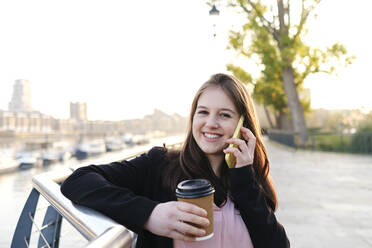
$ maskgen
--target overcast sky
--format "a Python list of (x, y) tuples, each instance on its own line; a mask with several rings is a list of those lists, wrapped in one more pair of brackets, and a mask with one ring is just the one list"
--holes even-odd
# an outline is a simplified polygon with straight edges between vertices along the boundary
[[(175, 112), (187, 115), (194, 94), (200, 85), (212, 74), (218, 72), (225, 72), (225, 65), (235, 59), (230, 52), (225, 51), (227, 30), (238, 21), (220, 8), (221, 14), (217, 19), (217, 29), (212, 28), (214, 21), (208, 14), (209, 8), (205, 2), (200, 0), (119, 1), (75, 0), (54, 1), (50, 0), (5, 0), (0, 2), (0, 109), (6, 110), (12, 94), (14, 80), (19, 79), (31, 80), (33, 108), (47, 114), (66, 119), (69, 115), (69, 102), (74, 101), (88, 102), (88, 119), (108, 119), (115, 120), (140, 117), (153, 112), (154, 107), (171, 114)], [(368, 19), (372, 5), (369, 1), (358, 0), (354, 1), (323, 1), (318, 10), (319, 18), (311, 23), (308, 41), (320, 46), (338, 41), (346, 45), (350, 53), (357, 56), (355, 63), (347, 69), (340, 70), (339, 76), (313, 76), (305, 83), (311, 89), (312, 107), (339, 108), (372, 108), (370, 67), (372, 37), (368, 34), (370, 29)], [(217, 37), (212, 36), (216, 30)]]

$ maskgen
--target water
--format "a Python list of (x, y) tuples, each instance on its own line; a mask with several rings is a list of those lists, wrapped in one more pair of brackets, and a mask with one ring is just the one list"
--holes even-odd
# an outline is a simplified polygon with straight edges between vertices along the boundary
[[(75, 159), (72, 159), (64, 163), (56, 163), (47, 167), (33, 168), (26, 170), (22, 170), (11, 173), (0, 175), (0, 194), (2, 201), (0, 215), (1, 224), (0, 227), (0, 248), (10, 247), (11, 241), (20, 215), (28, 196), (32, 189), (32, 177), (36, 175), (44, 172), (61, 168), (71, 167), (83, 165), (107, 163), (125, 158), (129, 155), (142, 151), (145, 151), (156, 145), (161, 147), (163, 143), (170, 144), (176, 143), (181, 141), (183, 137), (177, 136), (152, 140), (148, 145), (136, 147), (129, 149), (125, 149), (119, 152), (107, 153), (102, 156), (80, 161)], [(73, 229), (67, 221), (63, 220), (61, 234), (60, 247), (82, 247), (88, 242), (77, 231)], [(41, 195), (39, 201), (38, 208), (40, 212), (45, 211), (45, 209), (48, 204)], [(31, 244), (37, 244), (37, 238), (31, 237)], [(38, 215), (38, 210), (35, 214)]]
[[(32, 189), (32, 185), (31, 180), (34, 175), (51, 170), (64, 167), (71, 165), (75, 165), (80, 162), (73, 159), (64, 164), (62, 163), (54, 164), (48, 167), (33, 168), (26, 170), (22, 170), (11, 173), (0, 175), (0, 193), (2, 200), (2, 207), (0, 213), (0, 218), (2, 222), (0, 229), (0, 247), (9, 247), (17, 222), (28, 196)], [(42, 206), (46, 206), (45, 201), (44, 203), (41, 196), (39, 202)], [(39, 209), (43, 207), (38, 206)]]

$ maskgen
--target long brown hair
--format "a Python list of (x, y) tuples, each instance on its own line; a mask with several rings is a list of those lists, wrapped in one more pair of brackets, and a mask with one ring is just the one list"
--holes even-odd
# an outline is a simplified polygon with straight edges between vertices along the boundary
[(236, 78), (232, 76), (224, 74), (214, 74), (208, 81), (203, 84), (196, 94), (192, 103), (188, 124), (188, 128), (186, 138), (181, 150), (168, 152), (169, 163), (170, 167), (166, 169), (163, 182), (165, 187), (174, 191), (179, 182), (186, 179), (197, 178), (204, 178), (210, 180), (216, 190), (215, 195), (215, 199), (216, 205), (221, 205), (226, 201), (229, 184), (228, 180), (227, 165), (225, 161), (221, 169), (220, 178), (216, 176), (206, 156), (197, 144), (192, 134), (192, 124), (198, 101), (202, 93), (209, 87), (220, 87), (226, 94), (230, 96), (240, 115), (244, 115), (244, 126), (250, 129), (256, 138), (256, 142), (253, 165), (256, 180), (261, 187), (268, 201), (269, 206), (274, 210), (277, 208), (277, 200), (275, 190), (269, 172), (269, 163), (266, 150), (262, 142), (261, 131), (251, 98), (245, 86)]

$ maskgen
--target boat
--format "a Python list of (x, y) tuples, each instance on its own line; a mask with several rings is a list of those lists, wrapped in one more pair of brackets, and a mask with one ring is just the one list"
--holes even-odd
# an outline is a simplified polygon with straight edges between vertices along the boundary
[(146, 135), (136, 135), (132, 137), (132, 141), (133, 141), (135, 145), (142, 145), (149, 144), (150, 140)]
[(53, 149), (57, 151), (59, 159), (60, 162), (64, 162), (68, 160), (72, 157), (74, 149), (70, 142), (66, 142), (60, 141), (62, 142), (57, 142), (53, 144)]
[(132, 147), (136, 145), (133, 140), (133, 136), (128, 134), (124, 134), (126, 135), (122, 135), (122, 139), (124, 143), (127, 147)]
[(18, 162), (19, 168), (20, 169), (27, 169), (35, 166), (39, 166), (42, 164), (42, 160), (41, 156), (38, 152), (32, 151), (24, 151), (17, 153), (16, 158)]
[(53, 144), (49, 147), (49, 148), (43, 151), (42, 154), (43, 165), (47, 165), (58, 162), (64, 162), (68, 160), (72, 157), (72, 150), (73, 150), (69, 144), (64, 142), (58, 142)]
[(60, 155), (58, 151), (51, 149), (47, 149), (49, 150), (44, 151), (41, 157), (42, 157), (42, 162), (44, 166), (47, 165), (49, 165), (60, 161)]
[(78, 144), (75, 150), (75, 157), (80, 160), (85, 159), (91, 156), (95, 156), (100, 155), (106, 152), (106, 148), (105, 143), (103, 140), (93, 140), (95, 141), (86, 142), (82, 142)]
[(113, 137), (111, 138), (107, 138), (105, 141), (106, 150), (107, 152), (118, 151), (122, 150), (124, 147), (124, 145), (122, 141), (118, 138)]

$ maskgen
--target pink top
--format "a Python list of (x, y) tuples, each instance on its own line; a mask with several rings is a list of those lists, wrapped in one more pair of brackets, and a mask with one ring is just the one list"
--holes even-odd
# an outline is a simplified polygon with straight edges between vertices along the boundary
[(190, 242), (186, 242), (178, 240), (173, 241), (174, 248), (213, 248), (236, 247), (241, 247), (254, 248), (248, 231), (242, 219), (238, 210), (234, 208), (233, 202), (227, 196), (227, 201), (225, 205), (221, 208), (214, 205), (214, 235), (209, 239), (201, 241)]

